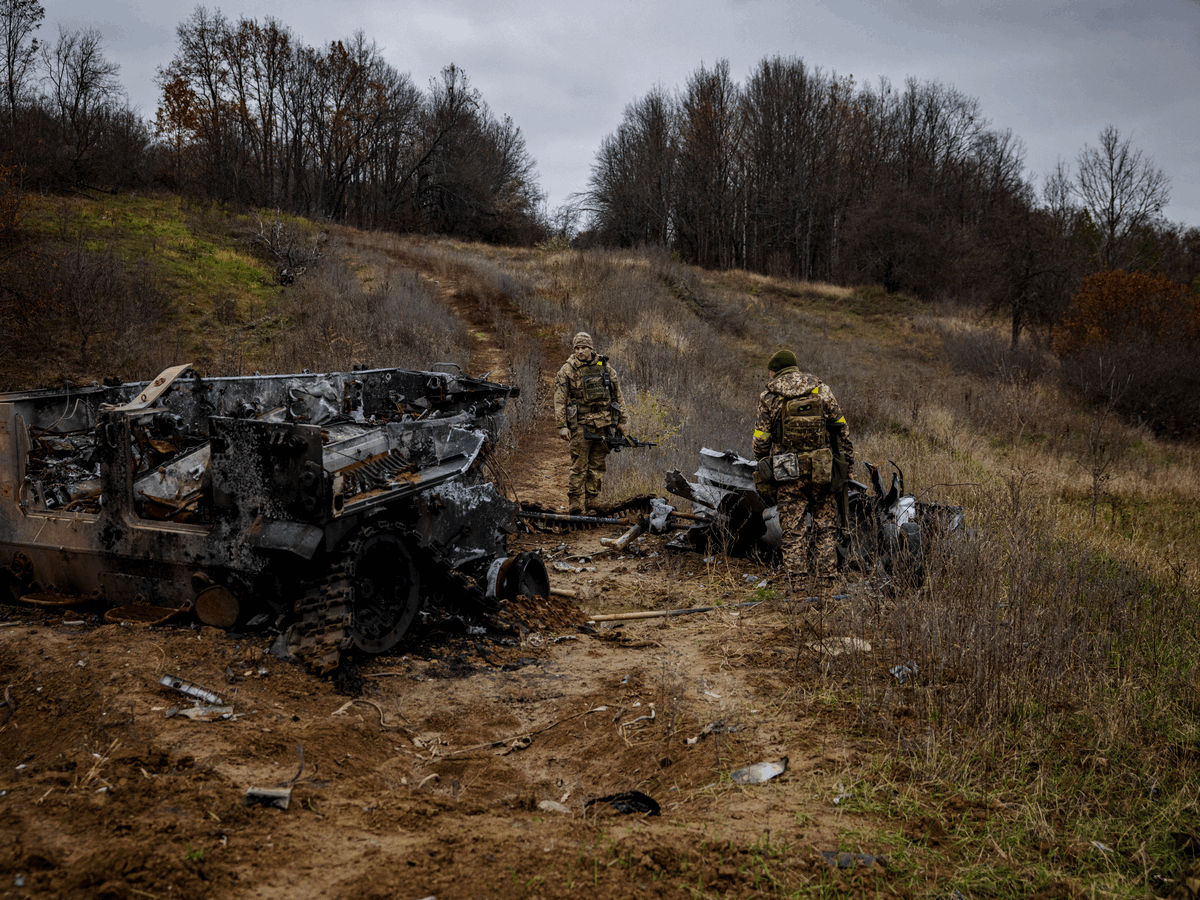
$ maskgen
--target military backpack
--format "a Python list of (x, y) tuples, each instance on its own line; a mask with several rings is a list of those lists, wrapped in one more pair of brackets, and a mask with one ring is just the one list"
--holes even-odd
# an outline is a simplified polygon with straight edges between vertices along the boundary
[(760, 461), (760, 477), (776, 483), (790, 483), (804, 479), (816, 486), (826, 486), (832, 482), (833, 457), (818, 387), (814, 387), (811, 391), (799, 397), (785, 397), (780, 413), (776, 435), (777, 442), (785, 451)]

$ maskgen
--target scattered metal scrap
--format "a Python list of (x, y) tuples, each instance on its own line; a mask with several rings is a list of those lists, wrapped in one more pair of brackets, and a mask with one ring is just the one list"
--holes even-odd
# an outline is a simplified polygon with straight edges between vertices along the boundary
[(759, 784), (764, 783), (784, 773), (787, 769), (789, 760), (787, 756), (777, 761), (758, 763), (735, 771), (729, 774), (732, 781), (739, 784)]
[(378, 369), (341, 373), (205, 378), (185, 364), (166, 370), (152, 382), (0, 394), (0, 586), (18, 599), (56, 598), (115, 606), (130, 603), (169, 612), (192, 607), (201, 622), (225, 629), (264, 621), (284, 631), (279, 650), (327, 673), (350, 646), (375, 654), (394, 647), (429, 600), (445, 605), (486, 602), (549, 590), (545, 567), (534, 553), (510, 558), (505, 549), (518, 506), (499, 495), (481, 471), (515, 387), (445, 372)]
[(302, 744), (297, 744), (296, 748), (299, 758), (298, 772), (289, 780), (275, 787), (262, 788), (258, 787), (251, 787), (247, 789), (245, 802), (247, 806), (258, 805), (286, 810), (289, 808), (294, 785), (299, 781), (305, 770), (305, 758)]
[(893, 675), (901, 685), (905, 684), (910, 677), (916, 677), (918, 674), (918, 667), (916, 661), (910, 660), (908, 662), (892, 667), (888, 672)]
[(184, 679), (169, 675), (164, 675), (159, 679), (159, 684), (172, 689), (195, 700), (218, 706), (223, 705), (223, 699), (216, 693)]
[(707, 725), (694, 737), (685, 739), (684, 743), (689, 746), (698, 744), (710, 734), (718, 734), (737, 733), (743, 731), (745, 726), (741, 724), (735, 725), (728, 725), (722, 720), (717, 720)]
[(289, 809), (292, 793), (292, 786), (280, 788), (260, 788), (252, 787), (247, 789), (244, 803), (248, 806), (260, 806), (285, 810)]

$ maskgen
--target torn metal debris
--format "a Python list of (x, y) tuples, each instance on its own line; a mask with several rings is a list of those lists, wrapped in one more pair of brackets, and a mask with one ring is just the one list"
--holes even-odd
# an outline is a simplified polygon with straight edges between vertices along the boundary
[(293, 790), (291, 786), (279, 788), (260, 788), (252, 787), (247, 789), (245, 801), (247, 806), (260, 806), (285, 810), (289, 808)]
[(730, 777), (734, 783), (743, 784), (759, 784), (764, 783), (782, 774), (787, 770), (789, 757), (783, 757), (777, 761), (759, 763), (731, 772)]
[(515, 387), (447, 372), (379, 369), (340, 373), (204, 378), (187, 364), (165, 370), (154, 382), (0, 394), (0, 586), (18, 600), (52, 596), (105, 605), (194, 612), (202, 623), (226, 629), (266, 622), (285, 631), (284, 650), (324, 673), (337, 666), (340, 653), (352, 647), (374, 654), (388, 650), (400, 640), (426, 602), (483, 602), (549, 588), (545, 568), (534, 554), (510, 560), (505, 548), (518, 506), (497, 493), (482, 471)]
[(693, 503), (692, 524), (681, 538), (668, 546), (705, 552), (714, 548), (734, 556), (747, 556), (754, 552), (775, 554), (783, 542), (776, 507), (768, 506), (755, 487), (754, 478), (756, 464), (730, 451), (717, 451), (702, 447), (695, 482), (688, 482), (677, 469), (666, 475), (666, 489), (672, 494)]
[(160, 685), (170, 688), (195, 700), (218, 706), (224, 705), (222, 698), (216, 693), (184, 679), (169, 675), (163, 675), (159, 681)]
[[(652, 501), (651, 529), (658, 532), (690, 520), (687, 531), (667, 545), (673, 549), (709, 552), (714, 548), (734, 556), (758, 555), (769, 558), (778, 554), (783, 540), (776, 506), (767, 504), (754, 485), (755, 463), (730, 451), (716, 451), (702, 447), (695, 483), (688, 480), (676, 469), (666, 475), (666, 491), (693, 504), (692, 514), (680, 513), (664, 501)], [(892, 461), (894, 472), (887, 490), (877, 467), (865, 462), (872, 485), (850, 480), (846, 485), (848, 521), (844, 522), (845, 541), (837, 548), (843, 565), (881, 576), (885, 582), (917, 584), (923, 579), (925, 556), (936, 537), (963, 530), (965, 516), (962, 507), (921, 501), (905, 492), (903, 471)]]
[(878, 574), (890, 585), (898, 584), (917, 585), (923, 581), (926, 557), (933, 542), (943, 535), (962, 532), (965, 520), (964, 508), (940, 503), (920, 501), (905, 491), (903, 470), (893, 461), (889, 460), (894, 470), (890, 484), (885, 491), (882, 475), (877, 467), (865, 462), (871, 482), (871, 487), (855, 481), (848, 482), (849, 525), (847, 547), (839, 549), (846, 565), (868, 572)]
[(590, 799), (584, 802), (585, 811), (592, 806), (598, 804), (607, 804), (615, 811), (622, 814), (641, 814), (649, 816), (656, 816), (661, 815), (660, 805), (651, 796), (639, 791), (628, 791)]

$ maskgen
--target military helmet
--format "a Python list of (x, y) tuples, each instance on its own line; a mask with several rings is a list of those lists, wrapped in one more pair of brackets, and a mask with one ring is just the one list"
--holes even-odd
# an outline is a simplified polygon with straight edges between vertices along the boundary
[(798, 366), (798, 362), (794, 352), (789, 349), (783, 349), (776, 352), (770, 359), (767, 366), (769, 372), (774, 373), (786, 368)]
[(585, 347), (590, 349), (594, 349), (593, 341), (589, 333), (583, 332), (579, 332), (574, 337), (572, 343), (572, 349), (577, 349), (581, 347)]

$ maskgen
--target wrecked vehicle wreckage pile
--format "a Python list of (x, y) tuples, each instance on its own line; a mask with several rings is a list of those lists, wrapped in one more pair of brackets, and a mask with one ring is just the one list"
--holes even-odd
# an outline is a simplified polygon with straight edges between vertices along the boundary
[(149, 382), (0, 394), (0, 583), (16, 600), (43, 606), (104, 605), (106, 619), (156, 621), (190, 609), (203, 624), (219, 627), (269, 625), (280, 629), (281, 650), (321, 673), (335, 669), (344, 650), (382, 653), (396, 645), (427, 601), (460, 604), (548, 594), (546, 567), (536, 554), (505, 552), (518, 505), (498, 494), (482, 469), (516, 387), (441, 371), (374, 369), (341, 373), (205, 378), (183, 364)]
[[(757, 463), (732, 452), (702, 448), (694, 482), (686, 479), (678, 469), (666, 474), (665, 491), (691, 505), (691, 512), (683, 512), (663, 498), (645, 496), (626, 501), (597, 516), (562, 515), (525, 507), (518, 515), (535, 527), (547, 526), (570, 530), (608, 525), (630, 526), (619, 539), (600, 539), (609, 548), (622, 551), (643, 534), (674, 534), (665, 548), (706, 554), (715, 552), (737, 557), (756, 557), (771, 563), (779, 563), (782, 537), (777, 508), (757, 491), (754, 479)], [(865, 462), (871, 485), (848, 479), (839, 506), (845, 540), (837, 547), (843, 568), (858, 571), (887, 589), (919, 586), (924, 579), (926, 558), (935, 541), (948, 534), (963, 534), (965, 517), (963, 507), (922, 501), (905, 491), (903, 470), (892, 460), (893, 472), (887, 488), (878, 467)]]
[[(888, 587), (919, 585), (924, 577), (925, 561), (932, 543), (943, 535), (962, 532), (965, 516), (962, 507), (922, 501), (905, 492), (903, 471), (891, 460), (894, 471), (887, 490), (878, 467), (865, 462), (871, 481), (870, 486), (852, 479), (846, 482), (839, 507), (845, 539), (837, 548), (843, 568), (856, 570)], [(754, 475), (758, 464), (731, 451), (719, 451), (703, 448), (695, 482), (688, 482), (677, 469), (666, 476), (667, 491), (693, 503), (693, 513), (703, 514), (672, 546), (704, 551), (714, 547), (736, 556), (755, 554), (770, 559), (777, 559), (782, 542), (777, 506), (769, 505), (755, 488)]]

